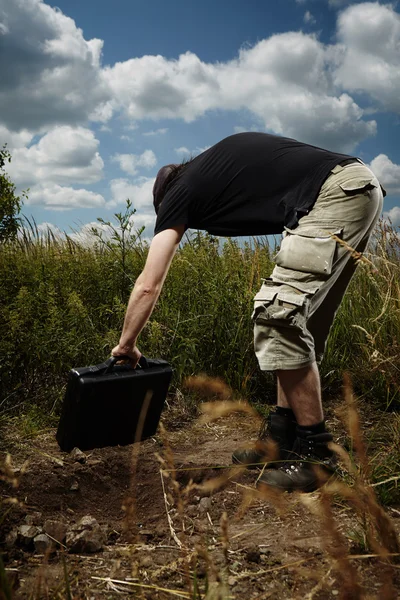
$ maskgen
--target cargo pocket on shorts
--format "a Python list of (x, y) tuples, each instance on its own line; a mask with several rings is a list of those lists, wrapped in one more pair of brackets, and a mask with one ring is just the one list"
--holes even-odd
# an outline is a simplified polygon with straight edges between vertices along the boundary
[[(285, 232), (280, 249), (275, 258), (276, 265), (280, 267), (293, 270), (327, 277), (331, 274), (334, 261), (337, 243), (335, 239), (332, 238), (331, 234), (321, 228), (310, 227), (297, 230), (292, 230), (285, 228)], [(342, 230), (332, 232), (337, 236), (341, 236)]]
[(254, 348), (261, 370), (269, 370), (298, 368), (302, 365), (313, 361), (315, 358), (313, 337), (307, 328), (307, 321), (309, 309), (310, 295), (285, 284), (278, 284), (270, 280), (266, 280), (254, 298), (254, 309), (252, 317), (254, 322)]
[(260, 324), (278, 325), (278, 321), (281, 326), (298, 326), (301, 328), (305, 325), (308, 308), (308, 299), (306, 294), (286, 285), (279, 284), (266, 280), (259, 291), (254, 298), (254, 310), (252, 316), (253, 321)]

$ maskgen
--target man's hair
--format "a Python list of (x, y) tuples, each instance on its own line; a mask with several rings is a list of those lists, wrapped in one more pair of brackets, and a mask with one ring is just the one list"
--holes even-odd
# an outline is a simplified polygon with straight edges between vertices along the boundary
[(188, 159), (179, 164), (171, 164), (163, 166), (158, 172), (153, 187), (153, 203), (156, 214), (158, 214), (160, 205), (170, 185), (181, 172), (187, 164), (188, 165), (193, 159)]

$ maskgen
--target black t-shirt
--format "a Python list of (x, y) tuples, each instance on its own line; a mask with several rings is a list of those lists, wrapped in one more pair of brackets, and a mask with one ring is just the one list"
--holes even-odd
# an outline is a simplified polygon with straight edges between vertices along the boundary
[(296, 227), (299, 218), (308, 212), (315, 202), (320, 188), (334, 166), (351, 156), (335, 153), (291, 139), (267, 134), (253, 132), (236, 134), (224, 139), (195, 158), (189, 163), (169, 186), (160, 206), (154, 233), (182, 224), (189, 228), (205, 230), (214, 235), (225, 236), (247, 236), (280, 233), (285, 225), (291, 228)]

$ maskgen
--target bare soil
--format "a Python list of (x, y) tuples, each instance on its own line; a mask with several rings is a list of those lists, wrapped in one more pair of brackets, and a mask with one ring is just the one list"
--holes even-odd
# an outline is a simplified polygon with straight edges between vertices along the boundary
[[(254, 492), (258, 471), (237, 473), (217, 489), (194, 488), (185, 495), (183, 491), (191, 480), (200, 484), (220, 477), (228, 472), (233, 448), (256, 436), (259, 423), (249, 416), (232, 415), (207, 425), (192, 424), (181, 430), (168, 434), (168, 444), (158, 436), (137, 446), (99, 449), (86, 453), (86, 462), (81, 464), (59, 450), (52, 430), (30, 440), (16, 440), (10, 432), (13, 466), (20, 482), (14, 489), (8, 482), (1, 483), (3, 500), (17, 498), (18, 504), (3, 503), (2, 507), (12, 507), (3, 522), (2, 536), (27, 520), (41, 526), (47, 518), (73, 525), (86, 515), (92, 515), (107, 531), (107, 541), (102, 552), (82, 555), (70, 554), (60, 546), (56, 554), (41, 557), (16, 546), (2, 549), (8, 575), (15, 583), (14, 598), (69, 598), (91, 600), (129, 597), (146, 599), (189, 598), (279, 599), (400, 598), (400, 571), (398, 565), (385, 563), (362, 545), (362, 527), (354, 513), (344, 501), (334, 502), (333, 513), (338, 531), (351, 557), (348, 570), (344, 572), (342, 563), (334, 560), (336, 542), (300, 495), (284, 495), (278, 499), (253, 497), (245, 504), (249, 494)], [(400, 510), (386, 509), (397, 531), (400, 532)], [(162, 465), (169, 475), (162, 478), (158, 455), (168, 462)], [(169, 444), (176, 470), (174, 474), (170, 472)], [(316, 492), (307, 497), (317, 502), (320, 494)]]

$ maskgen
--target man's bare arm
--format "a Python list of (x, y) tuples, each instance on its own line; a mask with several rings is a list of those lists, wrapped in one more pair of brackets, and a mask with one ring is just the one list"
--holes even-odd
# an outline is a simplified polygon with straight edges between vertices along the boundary
[(131, 357), (134, 367), (138, 361), (141, 355), (136, 346), (137, 337), (149, 319), (161, 291), (171, 263), (185, 230), (183, 225), (162, 231), (153, 238), (144, 269), (138, 278), (131, 294), (126, 313), (122, 332), (119, 343), (112, 351), (112, 356), (126, 355)]

